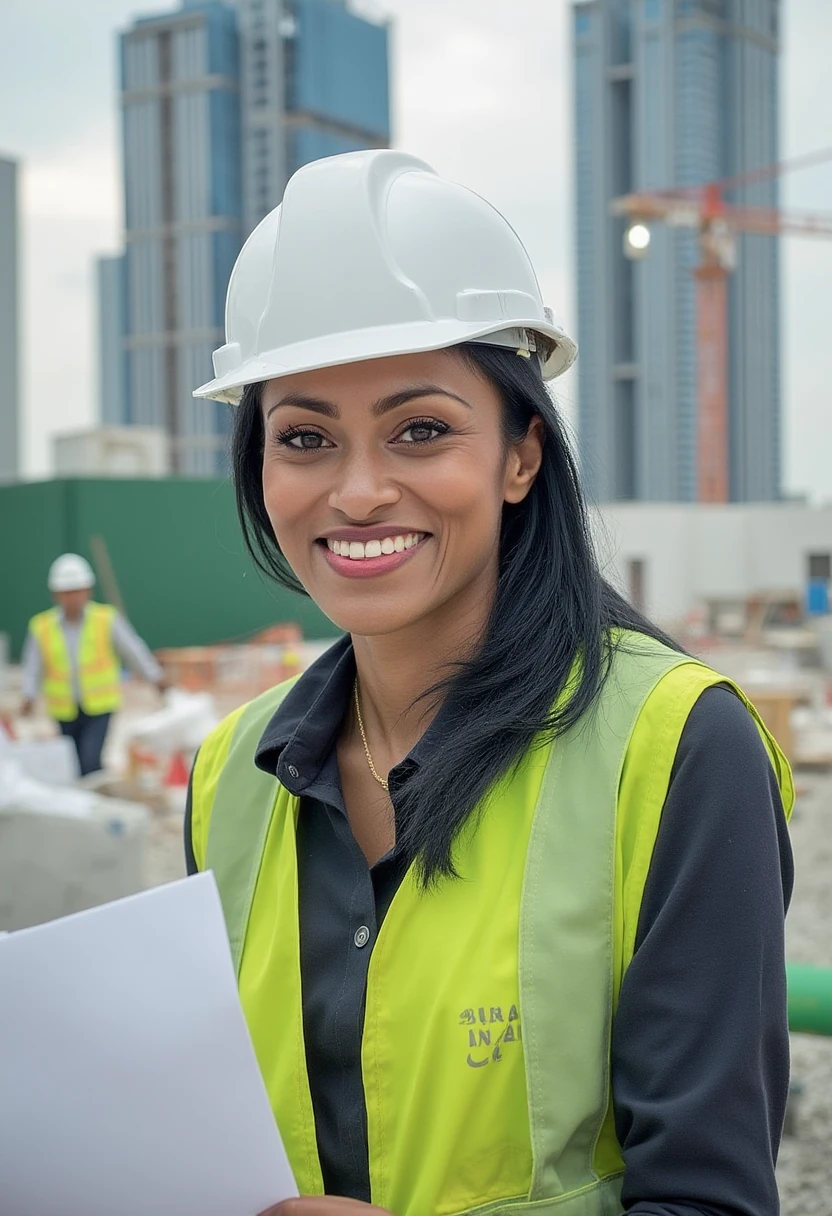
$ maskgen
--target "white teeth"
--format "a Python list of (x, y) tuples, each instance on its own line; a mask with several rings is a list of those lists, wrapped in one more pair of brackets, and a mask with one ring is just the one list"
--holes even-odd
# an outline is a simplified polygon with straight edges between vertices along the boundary
[(330, 551), (341, 557), (346, 557), (352, 560), (362, 560), (380, 557), (382, 554), (389, 555), (411, 549), (420, 542), (422, 533), (410, 533), (385, 538), (381, 540), (371, 540), (365, 543), (358, 541), (342, 541), (335, 539), (327, 539), (326, 543)]

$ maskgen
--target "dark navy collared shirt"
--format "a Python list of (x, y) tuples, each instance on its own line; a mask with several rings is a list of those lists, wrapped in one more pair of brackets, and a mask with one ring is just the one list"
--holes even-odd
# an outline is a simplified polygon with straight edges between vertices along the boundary
[[(625, 975), (613, 1029), (612, 1082), (617, 1132), (626, 1164), (622, 1201), (629, 1216), (776, 1216), (778, 1205), (774, 1171), (788, 1085), (788, 1042), (783, 954), (783, 922), (793, 883), (791, 852), (778, 788), (758, 732), (742, 703), (725, 687), (707, 689), (691, 712), (680, 741), (641, 910), (634, 957)], [(379, 928), (407, 867), (396, 849), (370, 868), (350, 829), (341, 789), (335, 744), (352, 692), (356, 664), (348, 637), (335, 645), (299, 679), (267, 727), (255, 761), (301, 799), (297, 838), (303, 1015), (308, 1071), (326, 1193), (370, 1200), (367, 1129), (361, 1070), (361, 1041), (368, 965)], [(393, 806), (412, 766), (430, 764), (444, 725), (441, 709), (421, 740), (389, 777)], [(190, 799), (185, 834), (189, 873), (196, 869), (190, 843)]]

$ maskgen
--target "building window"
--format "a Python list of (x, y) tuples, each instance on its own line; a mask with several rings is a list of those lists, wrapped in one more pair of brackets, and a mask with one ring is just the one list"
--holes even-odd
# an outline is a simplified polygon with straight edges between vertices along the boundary
[(832, 582), (832, 553), (816, 553), (808, 555), (808, 576), (810, 581), (815, 581)]
[(296, 48), (293, 40), (287, 39), (284, 43), (284, 93), (286, 109), (295, 110), (296, 82)]
[(808, 554), (808, 582), (805, 607), (808, 615), (812, 617), (827, 616), (830, 611), (830, 588), (832, 584), (832, 554), (828, 553)]

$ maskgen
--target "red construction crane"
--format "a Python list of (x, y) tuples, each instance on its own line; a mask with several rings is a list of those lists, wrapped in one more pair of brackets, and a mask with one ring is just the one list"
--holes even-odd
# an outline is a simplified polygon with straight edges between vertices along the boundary
[(700, 261), (694, 270), (697, 286), (697, 424), (698, 500), (715, 504), (729, 501), (728, 361), (728, 277), (735, 265), (735, 232), (769, 235), (783, 234), (832, 238), (832, 215), (815, 215), (726, 203), (724, 192), (789, 171), (832, 160), (832, 147), (796, 159), (694, 187), (683, 187), (631, 194), (612, 200), (611, 213), (627, 217), (629, 222), (625, 237), (625, 253), (632, 258), (641, 258), (647, 253), (650, 239), (649, 224), (656, 222), (698, 230)]

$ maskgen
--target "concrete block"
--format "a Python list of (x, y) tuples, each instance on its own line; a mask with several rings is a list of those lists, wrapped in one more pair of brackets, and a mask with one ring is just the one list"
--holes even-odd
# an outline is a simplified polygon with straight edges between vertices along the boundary
[(149, 816), (143, 806), (91, 794), (88, 814), (78, 816), (47, 813), (11, 803), (0, 807), (0, 930), (14, 930), (34, 925), (134, 893), (145, 888), (145, 855)]

